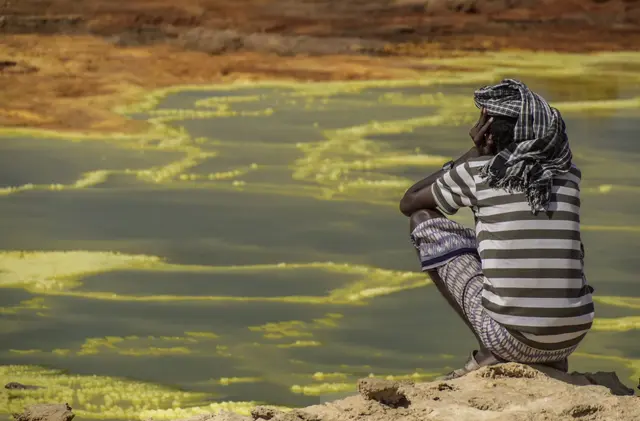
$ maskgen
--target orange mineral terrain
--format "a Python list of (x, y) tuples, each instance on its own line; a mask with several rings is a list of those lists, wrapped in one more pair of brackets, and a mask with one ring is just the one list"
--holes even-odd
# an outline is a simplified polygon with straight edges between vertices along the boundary
[(0, 0), (0, 126), (80, 130), (132, 132), (141, 129), (140, 124), (111, 112), (114, 106), (134, 100), (147, 90), (180, 84), (229, 82), (240, 79), (338, 80), (413, 78), (428, 70), (442, 70), (441, 66), (425, 64), (424, 59), (510, 49), (579, 52), (637, 50), (640, 46), (640, 0), (399, 0), (393, 1), (371, 0), (184, 0), (177, 2), (161, 0)]

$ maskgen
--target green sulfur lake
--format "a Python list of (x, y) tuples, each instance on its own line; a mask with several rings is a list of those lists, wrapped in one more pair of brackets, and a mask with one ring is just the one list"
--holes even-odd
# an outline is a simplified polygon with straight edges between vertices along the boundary
[[(173, 419), (222, 409), (245, 413), (256, 403), (287, 407), (306, 406), (354, 393), (357, 379), (368, 376), (426, 381), (463, 363), (475, 342), (420, 269), (408, 237), (408, 222), (396, 205), (407, 187), (470, 148), (468, 130), (479, 114), (472, 101), (473, 89), (508, 76), (521, 79), (563, 113), (575, 161), (583, 172), (581, 221), (586, 252), (586, 274), (595, 291), (597, 322), (570, 362), (572, 371), (615, 371), (631, 387), (640, 375), (640, 223), (637, 216), (640, 205), (640, 79), (630, 62), (640, 65), (637, 55), (566, 56), (534, 55), (527, 56), (480, 56), (463, 62), (471, 69), (464, 74), (426, 75), (422, 80), (337, 83), (271, 83), (177, 88), (155, 94), (121, 112), (150, 122), (149, 134), (97, 137), (47, 132), (5, 132), (0, 139), (0, 379), (44, 387), (36, 390), (4, 391), (0, 412), (7, 415), (33, 402), (68, 402), (82, 419)], [(456, 219), (471, 226), (471, 213), (465, 210)]]

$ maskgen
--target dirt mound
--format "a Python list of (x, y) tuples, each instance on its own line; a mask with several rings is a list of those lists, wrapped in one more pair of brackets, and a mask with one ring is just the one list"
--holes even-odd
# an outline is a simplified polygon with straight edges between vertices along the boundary
[(21, 414), (13, 414), (16, 421), (72, 421), (75, 415), (72, 411), (72, 408), (66, 403), (64, 404), (36, 404), (29, 407)]
[[(358, 386), (360, 394), (337, 401), (286, 412), (260, 407), (252, 412), (252, 417), (242, 417), (228, 413), (206, 416), (206, 421), (248, 421), (257, 420), (290, 421), (411, 421), (417, 420), (460, 421), (474, 421), (479, 419), (497, 421), (567, 421), (571, 420), (606, 421), (635, 421), (640, 419), (640, 399), (619, 381), (615, 373), (609, 372), (564, 374), (548, 368), (511, 363), (481, 369), (462, 378), (451, 381), (414, 384), (410, 382), (397, 382), (375, 379), (362, 379)], [(188, 421), (203, 421), (201, 416), (188, 419)]]
[[(419, 383), (368, 378), (360, 380), (357, 388), (359, 393), (344, 399), (289, 411), (263, 406), (254, 407), (249, 417), (225, 411), (214, 414), (203, 414), (177, 421), (424, 421), (428, 420), (449, 421), (473, 421), (480, 420), (503, 421), (568, 421), (577, 419), (587, 421), (637, 421), (640, 417), (640, 399), (611, 372), (585, 373), (562, 373), (548, 367), (509, 363), (483, 368), (456, 380)], [(73, 421), (74, 415), (68, 404), (36, 404), (26, 408), (22, 414), (14, 414), (15, 421)], [(13, 388), (33, 387), (10, 382), (6, 387)]]

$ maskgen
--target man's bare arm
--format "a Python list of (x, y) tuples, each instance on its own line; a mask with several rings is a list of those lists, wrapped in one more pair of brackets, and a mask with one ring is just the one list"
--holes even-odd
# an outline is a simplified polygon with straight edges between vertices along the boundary
[[(417, 211), (423, 209), (436, 209), (436, 202), (434, 197), (430, 188), (433, 183), (444, 174), (444, 170), (441, 169), (421, 180), (416, 183), (407, 190), (400, 202), (400, 211), (406, 216), (410, 216)], [(454, 167), (472, 158), (480, 156), (478, 149), (474, 146), (470, 150), (460, 157), (454, 162)]]
[(401, 200), (399, 206), (401, 213), (408, 217), (418, 210), (421, 209), (431, 209), (435, 208), (435, 201), (432, 196), (430, 188), (431, 184), (444, 174), (444, 170), (441, 169), (421, 180), (416, 183), (407, 190)]
[[(409, 188), (400, 202), (400, 211), (406, 216), (410, 216), (417, 211), (421, 209), (436, 209), (437, 205), (435, 199), (432, 194), (430, 187), (437, 179), (443, 175), (444, 171), (442, 169), (419, 181)], [(485, 136), (494, 118), (488, 116), (486, 109), (482, 109), (480, 116), (477, 122), (471, 129), (469, 133), (474, 145), (470, 150), (455, 161), (454, 167), (474, 157), (491, 154), (494, 148), (492, 136)]]

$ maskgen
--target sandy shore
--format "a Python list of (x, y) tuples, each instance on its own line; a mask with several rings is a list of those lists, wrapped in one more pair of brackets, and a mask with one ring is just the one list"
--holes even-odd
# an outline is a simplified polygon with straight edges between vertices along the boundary
[(0, 57), (8, 57), (18, 64), (2, 72), (3, 94), (0, 98), (0, 126), (42, 128), (46, 129), (133, 132), (142, 129), (142, 123), (129, 120), (111, 111), (115, 106), (138, 101), (151, 90), (176, 85), (189, 84), (230, 83), (237, 80), (345, 80), (415, 78), (420, 72), (411, 68), (412, 62), (407, 60), (402, 66), (392, 65), (390, 59), (345, 56), (333, 57), (281, 57), (256, 53), (237, 53), (215, 56), (200, 52), (186, 51), (170, 45), (156, 45), (140, 47), (117, 47), (100, 38), (88, 36), (60, 36), (15, 35), (3, 37), (0, 47)]
[[(547, 368), (509, 363), (481, 369), (456, 380), (423, 383), (401, 382), (371, 378), (361, 379), (358, 384), (358, 394), (339, 400), (285, 412), (271, 407), (254, 407), (250, 417), (228, 412), (200, 415), (178, 421), (256, 421), (260, 420), (289, 421), (472, 421), (482, 420), (503, 421), (567, 421), (571, 420), (598, 421), (635, 421), (640, 419), (640, 399), (621, 383), (615, 374), (606, 372), (565, 374)], [(67, 404), (38, 404), (26, 409), (24, 413), (17, 417), (18, 421), (71, 421), (75, 415)]]
[[(403, 383), (374, 379), (362, 379), (358, 385), (359, 395), (334, 402), (279, 414), (270, 419), (276, 421), (311, 420), (316, 421), (377, 420), (429, 420), (452, 421), (491, 420), (499, 421), (586, 420), (605, 420), (628, 421), (640, 419), (640, 400), (636, 397), (627, 395), (634, 392), (621, 384), (614, 373), (563, 374), (552, 370), (511, 363), (482, 369), (456, 380), (444, 382), (440, 381), (425, 383)], [(257, 408), (252, 413), (254, 419), (264, 419), (265, 408)], [(223, 421), (228, 415), (224, 414), (208, 418), (217, 421)], [(239, 421), (250, 420), (234, 417)]]
[(424, 1), (410, 0), (338, 1), (249, 0), (241, 3), (216, 0), (186, 0), (176, 4), (167, 0), (141, 1), (107, 0), (74, 1), (70, 0), (50, 0), (45, 10), (36, 0), (6, 1), (0, 13), (0, 126), (107, 132), (138, 132), (143, 123), (131, 121), (113, 112), (114, 106), (134, 101), (150, 90), (174, 85), (271, 79), (312, 81), (416, 78), (425, 72), (448, 70), (425, 64), (424, 59), (510, 49), (580, 52), (632, 50), (640, 44), (640, 2), (616, 0), (604, 1), (552, 0), (436, 0)]

